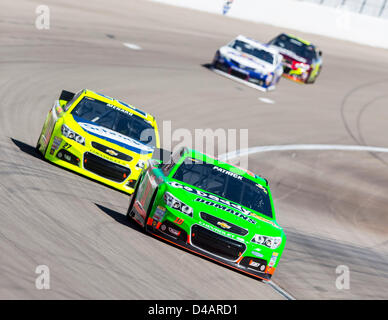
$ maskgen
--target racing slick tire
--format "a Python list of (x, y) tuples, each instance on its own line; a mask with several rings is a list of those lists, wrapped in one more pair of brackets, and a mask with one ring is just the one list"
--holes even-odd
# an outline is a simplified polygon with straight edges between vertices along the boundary
[(139, 179), (136, 185), (134, 192), (132, 194), (131, 198), (127, 212), (126, 216), (128, 220), (131, 220), (133, 216), (132, 211), (132, 209), (134, 204), (135, 198), (137, 194), (139, 187), (140, 183), (140, 179)]
[(35, 152), (36, 150), (37, 155), (43, 159), (45, 159), (45, 155), (47, 150), (48, 144), (46, 147), (46, 149), (45, 147), (43, 154), (40, 150), (41, 146), (39, 142), (40, 142), (41, 137), (42, 135), (43, 129), (42, 127), (42, 131), (41, 134), (40, 134), (37, 142), (35, 148)]
[(147, 211), (145, 219), (144, 227), (144, 231), (147, 231), (147, 222), (149, 217), (154, 204), (155, 200), (158, 190), (157, 188), (154, 192), (154, 193), (152, 197), (148, 208)]
[(307, 82), (310, 84), (316, 83), (315, 82), (319, 75), (321, 71), (321, 67), (320, 66), (314, 78)]

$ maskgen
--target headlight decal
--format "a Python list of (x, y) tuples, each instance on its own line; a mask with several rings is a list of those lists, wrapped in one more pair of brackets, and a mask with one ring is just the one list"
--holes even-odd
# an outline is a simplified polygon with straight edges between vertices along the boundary
[(164, 199), (167, 205), (172, 208), (182, 212), (183, 213), (191, 217), (193, 216), (193, 209), (189, 206), (184, 203), (168, 192), (167, 191), (164, 195)]
[(274, 249), (278, 248), (280, 245), (282, 240), (281, 237), (274, 237), (255, 234), (256, 235), (252, 238), (251, 242), (265, 246), (269, 248)]
[(61, 128), (62, 135), (68, 138), (73, 140), (82, 145), (85, 145), (85, 138), (69, 128), (67, 125), (63, 124)]

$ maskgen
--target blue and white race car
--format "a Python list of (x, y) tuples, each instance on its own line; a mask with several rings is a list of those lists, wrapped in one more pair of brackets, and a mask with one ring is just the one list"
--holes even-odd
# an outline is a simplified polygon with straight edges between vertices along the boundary
[(237, 81), (245, 83), (252, 87), (265, 91), (274, 89), (281, 77), (283, 72), (282, 60), (282, 56), (277, 50), (250, 38), (240, 35), (233, 41), (217, 50), (211, 66), (213, 70), (217, 73)]

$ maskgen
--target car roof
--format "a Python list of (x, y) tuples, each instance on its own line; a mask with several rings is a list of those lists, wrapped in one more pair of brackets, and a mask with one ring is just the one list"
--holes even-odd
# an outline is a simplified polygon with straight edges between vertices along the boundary
[(259, 49), (267, 51), (275, 55), (277, 55), (279, 54), (277, 50), (268, 46), (267, 44), (263, 43), (260, 42), (254, 39), (247, 37), (243, 35), (240, 35), (236, 37), (235, 40), (239, 40), (247, 43)]
[(268, 182), (266, 179), (259, 176), (246, 169), (231, 164), (216, 158), (210, 156), (195, 150), (194, 149), (184, 148), (184, 152), (182, 153), (182, 157), (188, 157), (208, 163), (210, 163), (229, 171), (237, 174), (245, 178), (250, 180), (263, 186), (268, 186)]
[(107, 102), (119, 108), (123, 109), (132, 113), (146, 120), (151, 122), (155, 122), (155, 118), (150, 114), (143, 111), (131, 105), (116, 99), (110, 97), (101, 93), (98, 93), (88, 89), (84, 89), (84, 94), (85, 96), (93, 98)]
[(282, 35), (285, 35), (289, 37), (297, 40), (308, 46), (312, 46), (315, 47), (312, 43), (308, 41), (294, 35), (290, 34), (283, 33)]

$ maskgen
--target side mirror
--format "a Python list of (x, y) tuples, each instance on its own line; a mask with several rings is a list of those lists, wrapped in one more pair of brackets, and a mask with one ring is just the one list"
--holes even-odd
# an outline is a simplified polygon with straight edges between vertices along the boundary
[(322, 55), (322, 51), (319, 51), (318, 54), (321, 58)]

